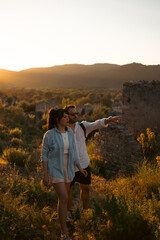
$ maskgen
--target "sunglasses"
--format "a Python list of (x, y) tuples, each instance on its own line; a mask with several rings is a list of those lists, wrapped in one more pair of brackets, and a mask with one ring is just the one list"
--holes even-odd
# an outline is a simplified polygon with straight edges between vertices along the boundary
[(79, 113), (77, 112), (73, 112), (75, 113), (70, 113), (68, 114), (72, 116), (79, 115)]

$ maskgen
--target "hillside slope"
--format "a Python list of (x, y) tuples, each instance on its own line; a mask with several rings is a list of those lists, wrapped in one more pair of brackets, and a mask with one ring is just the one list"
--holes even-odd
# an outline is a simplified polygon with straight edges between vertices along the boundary
[(84, 65), (78, 64), (68, 64), (60, 66), (56, 66), (45, 68), (33, 68), (17, 72), (4, 70), (0, 70), (0, 82), (1, 86), (11, 87), (44, 88), (107, 88), (122, 88), (123, 83), (127, 81), (149, 80), (160, 80), (160, 65), (144, 65), (136, 63), (129, 64), (120, 66), (121, 65), (103, 63), (105, 64)]

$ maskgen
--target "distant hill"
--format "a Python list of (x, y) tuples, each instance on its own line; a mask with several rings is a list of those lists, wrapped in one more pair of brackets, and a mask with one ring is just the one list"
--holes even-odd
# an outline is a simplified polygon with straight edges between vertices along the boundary
[(127, 81), (150, 80), (160, 80), (160, 65), (144, 65), (137, 63), (133, 63), (125, 65), (120, 65), (104, 63), (104, 64), (99, 63), (99, 64), (88, 65), (74, 64), (69, 64), (56, 66), (45, 68), (33, 68), (24, 70), (17, 72), (0, 69), (0, 86), (3, 87), (38, 88), (107, 88), (122, 88), (123, 83)]

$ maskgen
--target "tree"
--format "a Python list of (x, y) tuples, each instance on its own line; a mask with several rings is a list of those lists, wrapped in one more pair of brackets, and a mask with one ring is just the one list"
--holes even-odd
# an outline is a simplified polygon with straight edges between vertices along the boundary
[(61, 106), (62, 108), (68, 105), (75, 105), (75, 102), (69, 98), (63, 98), (62, 101)]

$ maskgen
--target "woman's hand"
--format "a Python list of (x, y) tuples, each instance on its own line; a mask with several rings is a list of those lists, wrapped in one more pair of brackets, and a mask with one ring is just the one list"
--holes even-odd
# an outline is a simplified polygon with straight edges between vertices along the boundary
[(48, 174), (46, 174), (45, 176), (44, 174), (43, 183), (46, 187), (47, 186), (49, 185), (49, 181)]

